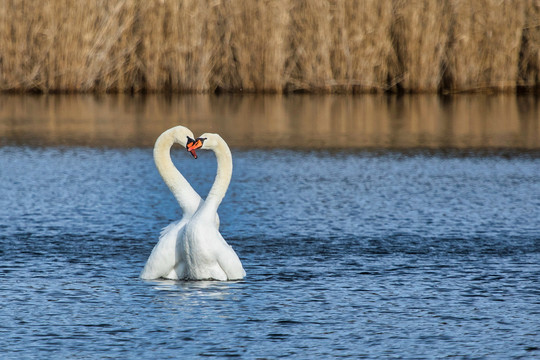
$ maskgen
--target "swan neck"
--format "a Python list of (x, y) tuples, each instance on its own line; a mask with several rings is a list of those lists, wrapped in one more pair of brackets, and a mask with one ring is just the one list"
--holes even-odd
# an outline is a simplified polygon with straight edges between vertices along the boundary
[(204, 204), (216, 212), (225, 195), (231, 180), (233, 167), (232, 160), (232, 156), (229, 147), (223, 139), (219, 138), (218, 140), (218, 144), (213, 150), (216, 156), (217, 162), (217, 173), (212, 187)]
[[(181, 208), (184, 214), (193, 214), (197, 209), (201, 198), (196, 193), (188, 182), (176, 167), (172, 161), (170, 154), (170, 150), (172, 146), (176, 141), (175, 131), (171, 130), (164, 132), (156, 141), (153, 153), (155, 164), (163, 180), (173, 194)], [(194, 202), (194, 198), (199, 200)]]

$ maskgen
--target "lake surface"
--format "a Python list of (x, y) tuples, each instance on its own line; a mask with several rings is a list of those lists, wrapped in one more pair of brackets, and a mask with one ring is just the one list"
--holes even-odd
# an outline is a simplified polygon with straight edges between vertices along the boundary
[[(530, 99), (460, 97), (479, 118), (470, 115), (469, 131), (458, 132), (445, 109), (461, 106), (434, 99), (433, 131), (414, 130), (409, 111), (400, 112), (401, 131), (390, 124), (387, 130), (362, 135), (347, 125), (338, 131), (319, 122), (311, 127), (295, 123), (295, 111), (302, 120), (311, 106), (313, 116), (329, 116), (319, 110), (322, 102), (356, 102), (349, 97), (294, 98), (281, 100), (305, 102), (275, 115), (274, 109), (256, 107), (257, 100), (278, 104), (280, 100), (202, 97), (170, 99), (115, 97), (0, 97), (0, 183), (0, 347), (3, 358), (112, 358), (116, 359), (229, 357), (252, 358), (540, 358), (540, 157), (538, 153), (538, 104)], [(138, 276), (163, 227), (181, 217), (181, 212), (153, 165), (151, 145), (158, 133), (181, 122), (177, 119), (199, 112), (200, 122), (189, 120), (196, 134), (208, 131), (231, 134), (236, 130), (247, 138), (231, 135), (234, 171), (230, 188), (219, 210), (222, 234), (240, 256), (248, 276), (239, 282), (207, 282), (143, 281)], [(207, 194), (216, 170), (214, 154), (202, 151), (196, 161), (181, 147), (173, 149), (173, 160), (200, 194)], [(379, 110), (389, 120), (396, 101), (405, 101), (429, 118), (421, 96), (397, 100), (374, 96), (360, 101), (390, 104)], [(281, 130), (259, 129), (257, 121), (271, 123), (271, 116), (289, 120)], [(482, 117), (500, 113), (518, 116), (502, 127), (483, 125), (503, 121)], [(229, 119), (241, 119), (253, 105), (252, 132)], [(227, 101), (236, 105), (219, 121), (219, 113)], [(179, 101), (195, 101), (181, 115)], [(170, 105), (148, 107), (151, 101)], [(349, 109), (362, 108), (365, 104), (350, 104)], [(380, 124), (369, 116), (365, 124)]]

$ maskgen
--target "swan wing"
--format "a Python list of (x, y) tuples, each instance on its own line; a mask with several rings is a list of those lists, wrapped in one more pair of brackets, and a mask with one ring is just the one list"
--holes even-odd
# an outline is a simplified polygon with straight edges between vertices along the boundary
[(246, 274), (241, 262), (238, 256), (231, 246), (225, 241), (219, 232), (216, 233), (219, 237), (221, 246), (219, 246), (216, 256), (217, 262), (226, 275), (228, 280), (236, 280), (243, 279)]
[(162, 230), (160, 236), (158, 243), (154, 247), (141, 273), (140, 277), (143, 279), (156, 279), (162, 277), (170, 278), (169, 275), (174, 268), (177, 262), (176, 257), (176, 243), (178, 234), (188, 221), (184, 219), (172, 223)]

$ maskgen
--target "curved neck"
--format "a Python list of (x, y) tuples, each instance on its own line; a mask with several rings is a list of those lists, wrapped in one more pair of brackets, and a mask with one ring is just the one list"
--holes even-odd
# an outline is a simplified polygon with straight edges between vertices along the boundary
[(218, 144), (213, 150), (216, 156), (217, 162), (217, 173), (214, 182), (204, 203), (202, 206), (205, 210), (205, 211), (210, 210), (214, 213), (216, 212), (225, 195), (231, 180), (233, 167), (232, 160), (232, 156), (229, 148), (225, 141), (220, 136), (217, 140)]
[(173, 163), (170, 154), (170, 150), (173, 144), (178, 141), (176, 139), (183, 135), (178, 134), (174, 128), (166, 131), (158, 137), (155, 144), (153, 153), (156, 166), (163, 180), (173, 194), (185, 215), (195, 213), (202, 201), (200, 197), (178, 170)]

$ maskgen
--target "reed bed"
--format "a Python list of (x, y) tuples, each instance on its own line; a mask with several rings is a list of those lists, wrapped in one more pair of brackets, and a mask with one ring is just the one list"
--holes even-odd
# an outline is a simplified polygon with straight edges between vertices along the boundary
[(433, 92), (438, 90), (444, 72), (443, 65), (445, 61), (445, 50), (448, 43), (448, 34), (450, 30), (450, 19), (447, 15), (451, 9), (450, 2), (426, 0), (396, 0), (394, 4), (394, 15), (392, 23), (392, 31), (395, 49), (398, 60), (397, 66), (394, 70), (394, 78), (399, 79), (396, 83), (402, 88), (422, 92)]
[(512, 89), (516, 87), (519, 68), (519, 56), (524, 25), (525, 13), (524, 1), (479, 0), (475, 1), (455, 0), (451, 7), (452, 26), (448, 49), (448, 64), (447, 87), (452, 90), (488, 88), (502, 90)]
[(440, 0), (260, 0), (167, 0), (143, 2), (132, 0), (46, 0), (42, 1), (0, 0), (0, 91), (73, 92), (295, 92), (435, 92), (540, 90), (540, 3), (536, 0)]

